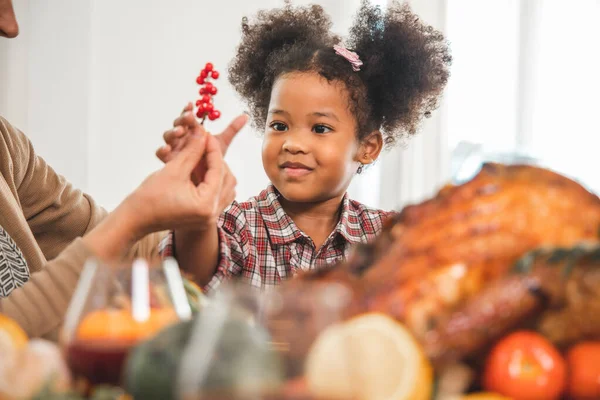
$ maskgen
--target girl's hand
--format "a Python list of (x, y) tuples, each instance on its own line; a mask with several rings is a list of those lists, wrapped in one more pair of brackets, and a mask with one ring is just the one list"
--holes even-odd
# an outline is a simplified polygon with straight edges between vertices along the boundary
[(224, 174), (222, 187), (221, 191), (221, 195), (219, 201), (218, 211), (218, 215), (222, 214), (229, 205), (235, 200), (236, 196), (236, 190), (237, 180), (227, 165), (224, 161)]

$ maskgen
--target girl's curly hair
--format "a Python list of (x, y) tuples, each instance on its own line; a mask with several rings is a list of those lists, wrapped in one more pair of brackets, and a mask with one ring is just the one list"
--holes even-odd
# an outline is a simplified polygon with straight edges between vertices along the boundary
[(294, 72), (316, 72), (329, 81), (341, 81), (348, 90), (351, 110), (357, 117), (358, 138), (362, 139), (374, 130), (381, 130), (387, 145), (392, 145), (402, 136), (415, 134), (423, 117), (428, 117), (438, 105), (439, 99), (449, 77), (449, 67), (452, 60), (447, 42), (440, 32), (425, 24), (407, 5), (394, 1), (384, 10), (363, 0), (345, 45), (359, 55), (364, 64), (359, 72), (354, 72), (349, 62), (334, 52), (333, 45), (341, 43), (341, 38), (331, 33), (331, 20), (320, 5), (293, 6), (288, 2), (281, 8), (260, 12), (252, 23), (245, 17), (242, 22), (242, 40), (237, 50), (237, 55), (229, 67), (229, 79), (236, 90), (247, 102), (256, 127), (263, 128), (266, 122), (272, 88), (277, 78), (283, 74)]

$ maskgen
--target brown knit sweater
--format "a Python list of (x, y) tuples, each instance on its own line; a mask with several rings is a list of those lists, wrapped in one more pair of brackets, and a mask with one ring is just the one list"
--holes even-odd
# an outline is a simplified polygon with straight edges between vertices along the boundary
[[(42, 158), (36, 155), (31, 144), (25, 135), (0, 116), (0, 227), (8, 234), (10, 243), (14, 243), (22, 255), (29, 269), (30, 277), (25, 284), (11, 291), (7, 297), (0, 297), (0, 312), (16, 320), (31, 337), (41, 336), (55, 337), (62, 320), (85, 260), (92, 255), (79, 238), (93, 228), (106, 216), (107, 212), (97, 205), (89, 196), (74, 188), (61, 176), (56, 173)], [(129, 256), (153, 257), (157, 251), (159, 241), (163, 234), (154, 234), (139, 242)]]

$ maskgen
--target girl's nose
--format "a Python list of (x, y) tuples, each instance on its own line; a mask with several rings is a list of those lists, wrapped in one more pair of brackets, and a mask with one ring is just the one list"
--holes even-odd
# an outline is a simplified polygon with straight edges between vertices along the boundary
[(287, 131), (285, 139), (282, 147), (283, 151), (285, 151), (293, 154), (302, 153), (308, 153), (308, 146), (306, 142), (306, 135), (302, 135), (302, 133), (297, 131)]

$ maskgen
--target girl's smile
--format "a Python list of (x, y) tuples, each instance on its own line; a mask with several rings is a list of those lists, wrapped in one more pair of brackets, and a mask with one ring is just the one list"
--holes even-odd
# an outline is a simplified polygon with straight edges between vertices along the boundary
[(301, 178), (311, 173), (314, 169), (300, 162), (296, 162), (286, 161), (280, 165), (280, 167), (288, 178), (293, 179)]

